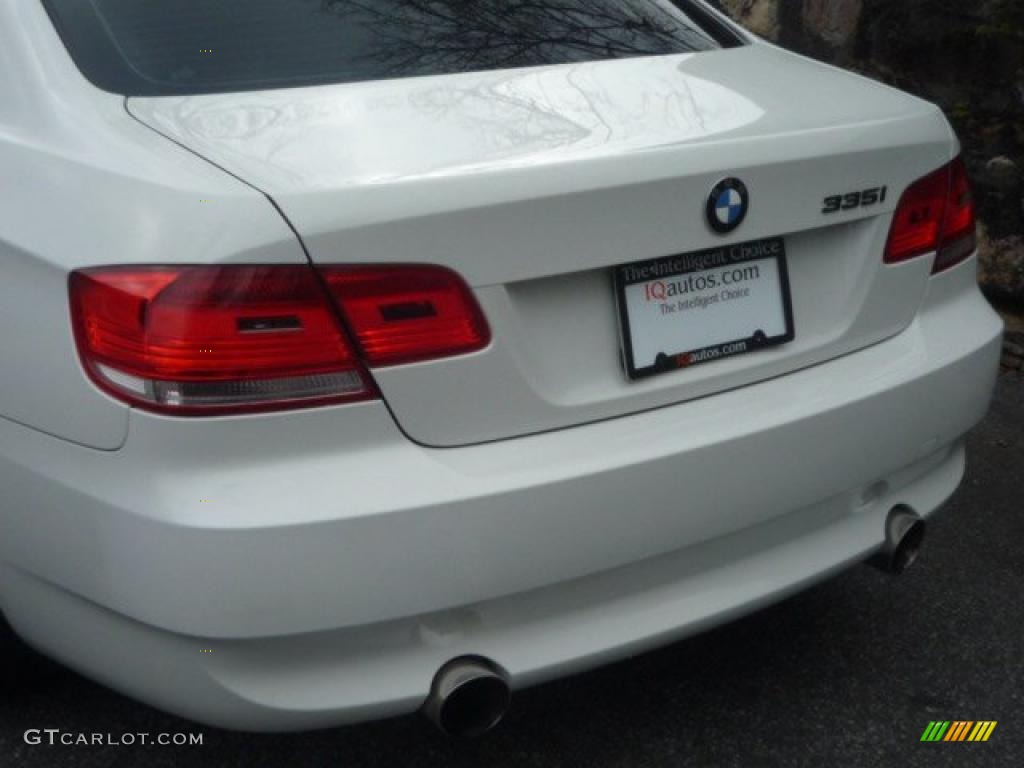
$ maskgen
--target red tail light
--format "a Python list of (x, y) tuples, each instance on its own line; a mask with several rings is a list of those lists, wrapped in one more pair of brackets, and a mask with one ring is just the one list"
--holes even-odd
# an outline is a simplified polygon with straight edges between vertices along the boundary
[(973, 253), (977, 246), (975, 205), (966, 166), (959, 156), (950, 167), (950, 194), (943, 221), (942, 233), (933, 273), (945, 270), (963, 261)]
[(273, 409), (364, 399), (373, 396), (373, 387), (336, 320), (327, 296), (309, 266), (144, 267), (140, 268), (104, 268), (72, 273), (70, 285), (71, 303), (80, 353), (93, 380), (110, 394), (150, 409), (181, 414), (219, 413)]
[(369, 266), (365, 267), (327, 267), (320, 271), (335, 298), (358, 345), (361, 355), (369, 366), (378, 367), (405, 364), (476, 351), (486, 346), (490, 340), (489, 328), (472, 294), (459, 276), (445, 268), (433, 266)]
[(886, 263), (895, 263), (907, 260), (936, 250), (949, 190), (949, 168), (945, 167), (912, 184), (901, 197), (890, 231), (885, 257)]
[(952, 163), (912, 184), (903, 194), (893, 220), (885, 255), (885, 263), (897, 263), (928, 253), (937, 252), (933, 273), (944, 270), (966, 259), (974, 250), (976, 244), (974, 203), (965, 166), (962, 159), (958, 157)]
[(488, 327), (468, 287), (453, 272), (437, 267), (368, 267), (324, 268), (322, 275), (358, 343), (351, 342), (317, 274), (308, 266), (182, 266), (174, 267), (111, 267), (74, 272), (69, 280), (72, 314), (80, 355), (91, 378), (108, 393), (146, 409), (183, 415), (204, 415), (273, 410), (375, 398), (376, 391), (366, 366), (407, 363), (474, 351), (489, 343)]

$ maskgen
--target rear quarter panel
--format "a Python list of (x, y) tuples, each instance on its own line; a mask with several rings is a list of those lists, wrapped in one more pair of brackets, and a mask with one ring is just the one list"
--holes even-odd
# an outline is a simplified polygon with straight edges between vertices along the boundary
[(109, 264), (259, 262), (304, 263), (306, 259), (294, 234), (264, 196), (223, 171), (145, 128), (126, 113), (123, 97), (98, 91), (78, 73), (39, 3), (0, 3), (0, 162), (0, 330), (0, 416), (87, 446), (115, 450), (127, 434), (128, 408), (101, 393), (89, 381), (79, 365), (70, 319), (67, 282), (71, 270)]

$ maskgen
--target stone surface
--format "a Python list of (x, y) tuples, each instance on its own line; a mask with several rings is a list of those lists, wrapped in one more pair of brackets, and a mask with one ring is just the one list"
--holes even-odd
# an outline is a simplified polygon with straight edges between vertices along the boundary
[(1004, 345), (1001, 367), (1005, 373), (1014, 374), (1018, 376), (1024, 376), (1024, 333), (1020, 332), (1007, 332)]
[(727, 12), (742, 23), (747, 29), (760, 36), (773, 41), (777, 41), (779, 34), (779, 5), (778, 0), (721, 0), (721, 4)]
[(1006, 355), (1020, 359), (1024, 359), (1024, 333), (1019, 332), (1013, 333), (1007, 333), (1004, 350), (1005, 348)]
[(981, 227), (979, 241), (980, 258), (979, 281), (986, 292), (998, 299), (1024, 304), (1024, 236), (1013, 236), (1005, 238), (991, 239)]
[(1004, 154), (990, 159), (985, 166), (986, 175), (990, 183), (998, 189), (1009, 190), (1019, 184), (1020, 170), (1015, 162)]
[(812, 33), (833, 46), (840, 47), (848, 45), (857, 33), (860, 16), (863, 9), (863, 0), (804, 0), (802, 15), (805, 30)]

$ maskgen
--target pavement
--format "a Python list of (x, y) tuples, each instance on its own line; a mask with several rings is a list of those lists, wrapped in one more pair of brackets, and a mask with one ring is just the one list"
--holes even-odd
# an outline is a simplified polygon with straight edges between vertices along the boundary
[[(931, 527), (920, 563), (898, 580), (860, 566), (767, 610), (655, 652), (517, 694), (505, 723), (483, 738), (462, 742), (448, 740), (416, 716), (307, 734), (259, 735), (234, 733), (193, 725), (134, 702), (56, 667), (32, 689), (0, 703), (0, 766), (127, 768), (173, 766), (320, 767), (465, 766), (475, 768), (526, 766), (569, 768), (673, 766), (1024, 766), (1024, 378), (1002, 377), (990, 415), (969, 440), (969, 470), (963, 486)], [(23, 732), (46, 727), (73, 733), (202, 733), (203, 746), (34, 746), (24, 743)], [(921, 734), (932, 720), (997, 720), (988, 744), (920, 743)]]

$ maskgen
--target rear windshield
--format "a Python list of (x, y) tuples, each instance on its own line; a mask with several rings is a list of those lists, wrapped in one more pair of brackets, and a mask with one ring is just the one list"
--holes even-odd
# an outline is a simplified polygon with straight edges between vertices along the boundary
[(164, 95), (236, 91), (393, 78), (700, 51), (738, 45), (741, 41), (704, 7), (692, 0), (43, 0), (67, 47), (85, 76), (105, 90), (132, 95)]

